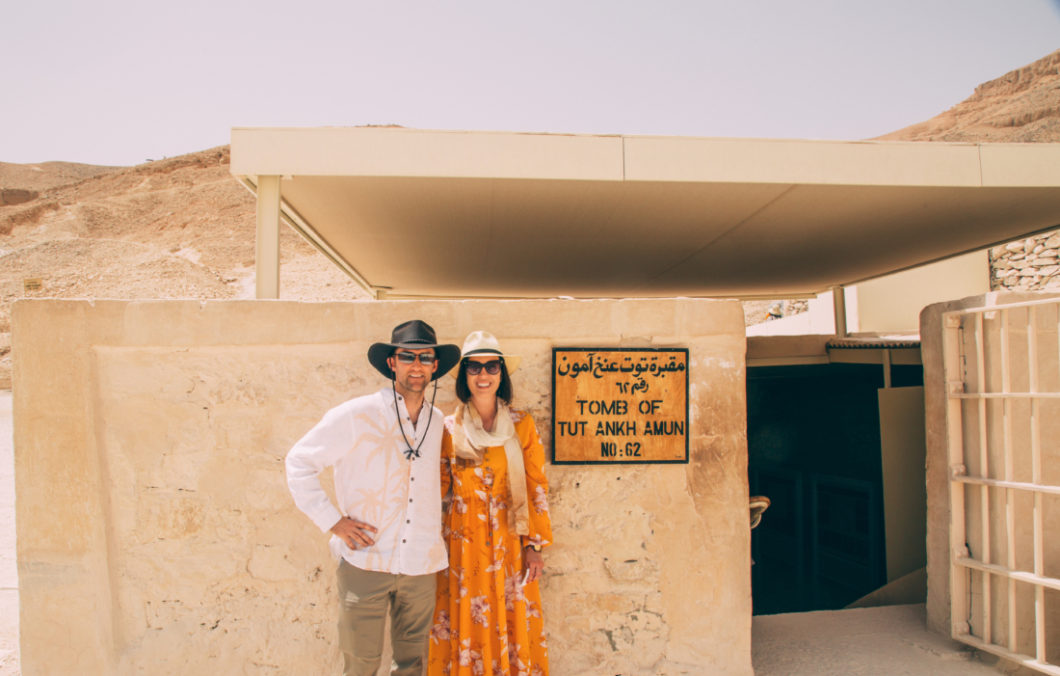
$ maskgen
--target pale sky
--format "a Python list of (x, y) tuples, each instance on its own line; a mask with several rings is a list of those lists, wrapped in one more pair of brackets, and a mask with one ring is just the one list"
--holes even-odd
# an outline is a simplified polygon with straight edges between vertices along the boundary
[(0, 161), (26, 163), (60, 160), (125, 166), (227, 144), (233, 126), (338, 126), (396, 124), (412, 128), (727, 137), (864, 139), (928, 119), (970, 96), (977, 85), (1060, 49), (1060, 0), (693, 0), (611, 1), (311, 0), (182, 0), (17, 0), (5, 4), (0, 32)]

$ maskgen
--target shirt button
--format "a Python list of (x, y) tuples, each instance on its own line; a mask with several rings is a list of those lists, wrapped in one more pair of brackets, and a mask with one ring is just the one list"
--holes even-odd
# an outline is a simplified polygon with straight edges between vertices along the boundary
[(410, 481), (414, 481), (415, 479), (415, 477), (410, 477)]
[(409, 501), (410, 503), (413, 502), (413, 498), (410, 498)]
[(406, 539), (402, 539), (402, 543), (406, 543), (407, 541)]
[(407, 525), (409, 523), (411, 523), (411, 521), (407, 519), (406, 521)]

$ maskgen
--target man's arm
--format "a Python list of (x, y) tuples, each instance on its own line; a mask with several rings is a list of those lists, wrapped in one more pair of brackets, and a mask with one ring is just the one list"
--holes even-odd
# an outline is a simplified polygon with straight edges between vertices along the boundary
[(297, 507), (307, 515), (322, 532), (326, 532), (339, 525), (343, 516), (330, 500), (320, 484), (319, 475), (324, 468), (335, 464), (342, 455), (349, 451), (354, 437), (351, 421), (338, 407), (328, 411), (324, 418), (293, 446), (286, 456), (286, 473), (288, 486)]

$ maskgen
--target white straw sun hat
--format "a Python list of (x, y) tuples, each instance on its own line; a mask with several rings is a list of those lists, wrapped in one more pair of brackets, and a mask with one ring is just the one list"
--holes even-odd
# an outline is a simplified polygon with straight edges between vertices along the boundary
[(461, 359), (472, 356), (484, 356), (495, 355), (503, 358), (509, 374), (516, 370), (521, 360), (519, 356), (504, 353), (501, 349), (498, 341), (493, 334), (483, 331), (474, 331), (465, 339), (461, 353)]

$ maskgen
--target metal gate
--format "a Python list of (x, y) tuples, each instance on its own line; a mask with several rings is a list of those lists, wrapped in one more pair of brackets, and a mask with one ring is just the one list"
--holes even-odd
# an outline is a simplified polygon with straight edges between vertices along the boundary
[(950, 482), (950, 567), (952, 636), (960, 641), (1044, 673), (1060, 675), (1060, 545), (1060, 538), (1051, 537), (1060, 527), (1060, 299), (952, 311), (943, 316)]

